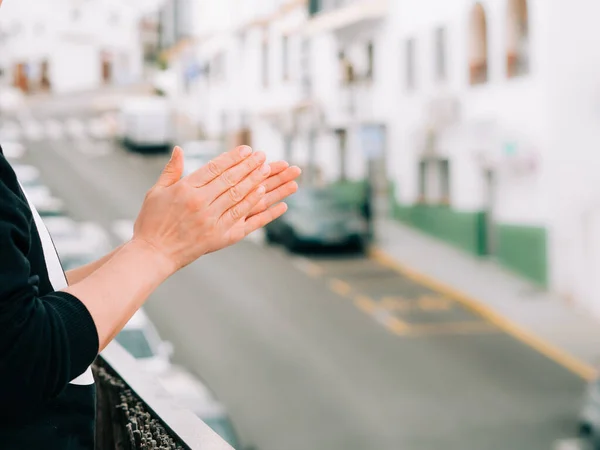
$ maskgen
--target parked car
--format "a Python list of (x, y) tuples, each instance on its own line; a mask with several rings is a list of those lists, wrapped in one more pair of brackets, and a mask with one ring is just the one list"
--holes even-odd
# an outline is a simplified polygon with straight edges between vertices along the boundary
[(170, 370), (165, 372), (159, 376), (160, 383), (179, 405), (192, 411), (235, 449), (242, 450), (238, 436), (224, 406), (218, 401), (212, 392), (204, 383), (180, 366), (172, 366)]
[(325, 188), (305, 188), (290, 197), (288, 201), (289, 210), (285, 215), (265, 227), (267, 241), (271, 243), (281, 243), (290, 250), (297, 250), (304, 246), (310, 245), (351, 247), (361, 251), (365, 248), (367, 240), (367, 224), (360, 212), (359, 205), (337, 199), (333, 193)]
[(62, 215), (64, 212), (64, 202), (60, 199), (53, 196), (49, 188), (42, 182), (39, 169), (31, 165), (15, 164), (13, 168), (19, 181), (29, 200), (36, 208), (42, 217)]
[(600, 376), (589, 383), (579, 421), (580, 434), (589, 440), (594, 450), (600, 450)]
[(222, 152), (222, 143), (218, 141), (204, 140), (187, 141), (182, 147), (184, 154), (184, 175), (191, 173), (200, 168), (210, 161), (213, 158)]
[(15, 141), (10, 141), (6, 142), (2, 142), (1, 147), (2, 145), (2, 151), (5, 157), (10, 160), (16, 160), (20, 159), (24, 156), (26, 152), (26, 148), (22, 143)]
[(96, 259), (101, 255), (106, 254), (110, 249), (110, 242), (109, 237), (102, 227), (94, 223), (88, 222), (78, 222), (66, 216), (57, 216), (53, 217), (44, 217), (44, 222), (53, 240), (62, 263), (67, 270), (92, 261)]
[(173, 351), (172, 343), (162, 340), (158, 332), (153, 324), (145, 313), (143, 309), (139, 309), (134, 315), (116, 337), (116, 341), (136, 359), (141, 363), (144, 369), (156, 374), (163, 373), (171, 368), (171, 358)]
[(156, 96), (129, 98), (122, 104), (119, 117), (118, 135), (126, 147), (141, 151), (164, 151), (169, 149), (174, 141), (175, 129), (174, 114), (168, 99)]

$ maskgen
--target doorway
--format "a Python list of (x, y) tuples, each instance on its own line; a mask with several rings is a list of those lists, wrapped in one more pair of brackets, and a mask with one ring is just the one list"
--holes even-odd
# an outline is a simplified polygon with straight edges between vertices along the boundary
[(485, 191), (484, 206), (485, 234), (485, 254), (489, 256), (495, 256), (497, 249), (497, 240), (495, 222), (495, 209), (497, 185), (497, 176), (496, 172), (490, 169), (486, 169), (484, 172)]
[(41, 65), (40, 84), (40, 88), (44, 91), (49, 91), (51, 87), (50, 83), (49, 72), (49, 64), (47, 60), (44, 60)]
[(103, 51), (101, 58), (102, 81), (105, 85), (111, 83), (113, 75), (113, 71), (112, 62), (109, 54)]
[(14, 79), (14, 87), (15, 87), (26, 93), (29, 92), (29, 82), (27, 72), (27, 68), (25, 63), (19, 63), (15, 66)]
[(337, 138), (338, 146), (339, 170), (339, 179), (343, 182), (347, 180), (347, 171), (348, 173), (347, 164), (347, 130), (343, 129), (336, 129), (335, 132)]

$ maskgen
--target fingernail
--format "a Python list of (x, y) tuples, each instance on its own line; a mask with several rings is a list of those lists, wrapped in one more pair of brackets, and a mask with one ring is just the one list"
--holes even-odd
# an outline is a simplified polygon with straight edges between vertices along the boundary
[(242, 146), (240, 149), (240, 156), (244, 158), (248, 156), (252, 153), (252, 151), (251, 147), (247, 146)]
[(268, 174), (270, 170), (270, 166), (266, 163), (262, 165), (260, 169), (261, 174), (266, 175)]
[(266, 190), (265, 186), (261, 185), (257, 190), (257, 194), (259, 195), (263, 195), (266, 191)]

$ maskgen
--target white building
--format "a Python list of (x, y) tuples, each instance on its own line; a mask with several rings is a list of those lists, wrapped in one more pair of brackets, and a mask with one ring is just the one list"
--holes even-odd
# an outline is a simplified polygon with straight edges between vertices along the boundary
[(382, 199), (390, 182), (395, 216), (476, 255), (489, 257), (600, 315), (600, 189), (598, 179), (600, 133), (600, 28), (595, 23), (600, 4), (589, 0), (408, 0), (198, 1), (193, 57), (207, 70), (189, 86), (196, 119), (211, 137), (220, 137), (250, 126), (249, 143), (274, 157), (285, 156), (305, 167), (317, 166), (318, 178), (326, 182), (370, 180)]
[(56, 2), (34, 2), (30, 0), (21, 0), (17, 2), (6, 2), (0, 16), (0, 26), (5, 30), (4, 49), (4, 63), (15, 85), (27, 91), (48, 90), (58, 93), (94, 89), (106, 84), (124, 84), (139, 80), (143, 66), (143, 55), (138, 23), (141, 11), (134, 3), (109, 0), (86, 2), (79, 0), (63, 0)]

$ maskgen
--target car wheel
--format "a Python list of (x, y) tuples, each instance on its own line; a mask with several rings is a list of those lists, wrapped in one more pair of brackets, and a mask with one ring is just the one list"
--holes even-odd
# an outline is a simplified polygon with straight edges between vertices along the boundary
[(266, 243), (270, 245), (277, 244), (278, 242), (277, 237), (271, 230), (267, 229), (265, 232), (265, 239)]
[(295, 252), (299, 250), (300, 248), (300, 242), (293, 232), (294, 231), (290, 229), (286, 234), (284, 242), (284, 246), (291, 252)]

